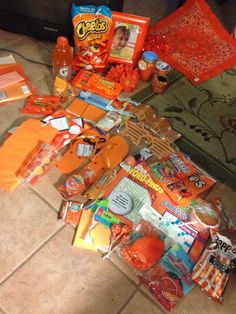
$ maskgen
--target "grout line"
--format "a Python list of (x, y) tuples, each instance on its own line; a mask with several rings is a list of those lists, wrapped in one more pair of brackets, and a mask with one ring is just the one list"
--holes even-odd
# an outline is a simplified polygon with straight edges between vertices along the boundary
[(121, 314), (122, 312), (130, 302), (131, 301), (138, 290), (138, 287), (136, 286), (134, 291), (125, 303), (122, 305), (120, 309), (117, 313), (117, 314)]
[[(23, 39), (28, 38), (27, 36), (23, 35), (21, 36), (23, 37), (14, 40), (12, 41), (11, 41), (5, 45), (4, 46), (0, 46), (0, 48), (8, 48), (6, 47), (10, 46), (15, 43)], [(21, 35), (19, 34), (10, 32), (10, 33), (18, 35)]]
[(10, 278), (21, 268), (28, 262), (50, 241), (62, 230), (68, 225), (66, 224), (65, 223), (62, 227), (57, 230), (50, 236), (37, 247), (39, 248), (35, 248), (37, 249), (23, 261), (7, 276), (0, 282), (0, 287), (3, 284)]
[[(39, 82), (43, 81), (49, 77), (53, 75), (51, 74), (49, 74), (44, 77), (40, 79), (33, 82), (34, 84), (41, 83)], [(42, 64), (42, 66), (43, 66), (43, 65)]]
[(141, 284), (142, 286), (141, 282), (137, 288), (138, 293), (139, 292), (150, 301), (159, 309), (157, 310), (162, 310), (160, 311), (164, 314), (168, 313), (161, 307), (162, 306), (157, 303), (158, 301), (153, 300), (151, 296), (150, 296), (142, 290), (141, 289)]
[(28, 186), (28, 189), (32, 192), (45, 203), (58, 215), (58, 210), (51, 205), (40, 193), (32, 188), (33, 187)]
[[(42, 48), (49, 52), (51, 54), (52, 53), (52, 49), (50, 49), (44, 46), (41, 42), (42, 41), (33, 38), (33, 39), (35, 42), (36, 43)], [(55, 42), (54, 43), (55, 45)]]
[(129, 282), (133, 284), (137, 287), (138, 286), (126, 273), (119, 268), (116, 264), (111, 261), (113, 260), (108, 259), (109, 264), (110, 263), (120, 272), (127, 278)]

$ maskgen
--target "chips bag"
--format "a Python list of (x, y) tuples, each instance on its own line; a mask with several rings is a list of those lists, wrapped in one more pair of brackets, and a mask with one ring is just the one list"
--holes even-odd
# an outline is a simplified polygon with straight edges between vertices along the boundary
[(223, 294), (225, 290), (229, 277), (231, 267), (232, 263), (235, 263), (236, 257), (236, 242), (228, 237), (220, 233), (212, 233), (212, 238), (211, 242), (203, 254), (200, 258), (194, 269), (192, 273), (192, 278), (200, 287), (204, 291), (212, 298), (216, 300), (217, 302), (222, 303), (223, 299)]
[(74, 66), (84, 68), (88, 70), (103, 68), (105, 67), (108, 56), (107, 46), (109, 37), (110, 30), (112, 22), (112, 12), (108, 6), (102, 5), (97, 7), (92, 5), (77, 6), (79, 5), (72, 4), (72, 20), (74, 28), (75, 53)]

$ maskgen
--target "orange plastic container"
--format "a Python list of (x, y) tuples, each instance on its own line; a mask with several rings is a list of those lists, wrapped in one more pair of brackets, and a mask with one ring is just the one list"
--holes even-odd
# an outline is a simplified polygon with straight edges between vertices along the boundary
[(72, 69), (73, 51), (71, 47), (69, 45), (68, 40), (66, 37), (60, 36), (57, 38), (57, 42), (53, 49), (52, 56), (53, 76), (58, 76), (66, 81), (70, 81), (72, 76)]

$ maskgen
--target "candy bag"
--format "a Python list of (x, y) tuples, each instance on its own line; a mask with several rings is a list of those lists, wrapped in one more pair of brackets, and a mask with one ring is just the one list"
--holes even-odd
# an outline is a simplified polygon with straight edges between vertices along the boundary
[(72, 19), (74, 30), (75, 52), (76, 56), (74, 60), (74, 66), (79, 68), (82, 67), (88, 70), (96, 69), (100, 68), (104, 68), (106, 64), (108, 56), (107, 45), (109, 39), (109, 35), (112, 22), (112, 12), (108, 6), (102, 5), (97, 7), (92, 5), (77, 6), (79, 5), (72, 4)]
[(139, 274), (139, 276), (141, 283), (148, 287), (151, 292), (153, 293), (156, 298), (168, 311), (172, 310), (178, 301), (185, 296), (191, 291), (194, 286), (194, 283), (191, 278), (191, 272), (194, 266), (194, 263), (179, 244), (173, 244), (169, 249), (163, 256), (158, 263), (154, 265), (145, 272)]
[(211, 242), (208, 246), (205, 251), (200, 258), (194, 269), (192, 273), (192, 278), (200, 287), (204, 291), (212, 298), (221, 304), (223, 300), (223, 295), (228, 281), (232, 263), (236, 261), (236, 242), (228, 237), (220, 233), (216, 233), (212, 232), (212, 237)]
[(27, 101), (24, 108), (20, 111), (23, 113), (30, 114), (41, 114), (45, 115), (48, 114), (52, 114), (59, 104), (60, 102), (60, 98), (55, 96), (30, 96)]

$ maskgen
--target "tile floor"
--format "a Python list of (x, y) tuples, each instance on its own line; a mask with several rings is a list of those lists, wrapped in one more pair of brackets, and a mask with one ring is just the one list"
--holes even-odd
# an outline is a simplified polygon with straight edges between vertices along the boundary
[[(98, 253), (72, 247), (71, 243), (74, 232), (74, 228), (57, 220), (57, 214), (62, 199), (53, 186), (61, 175), (55, 168), (49, 173), (41, 178), (40, 182), (32, 188), (20, 187), (9, 193), (0, 190), (0, 314), (99, 314), (164, 313), (163, 309), (158, 305), (146, 289), (139, 285), (134, 273), (115, 256), (105, 262)], [(235, 313), (236, 303), (236, 277), (234, 272), (227, 288), (223, 305), (219, 305), (210, 300), (196, 287), (176, 308), (174, 313), (183, 314), (212, 314), (216, 313), (229, 314)], [(11, 49), (37, 61), (50, 64), (52, 43), (42, 42), (29, 37), (10, 33), (0, 30), (0, 48)], [(24, 68), (31, 81), (38, 89), (41, 95), (51, 94), (53, 81), (50, 67), (38, 65), (26, 61), (19, 56), (15, 54), (15, 58)], [(19, 111), (23, 106), (23, 100), (0, 107), (1, 120), (0, 129), (0, 141), (3, 142), (6, 130), (19, 124), (29, 117), (22, 115)], [(218, 182), (207, 196), (219, 195), (234, 222), (236, 223), (236, 193), (228, 188), (222, 183)], [(143, 8), (142, 1), (132, 10), (131, 1), (125, 1), (125, 11), (139, 14)], [(158, 2), (150, 1), (163, 16), (166, 8)], [(9, 54), (0, 49), (0, 57)]]

